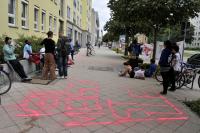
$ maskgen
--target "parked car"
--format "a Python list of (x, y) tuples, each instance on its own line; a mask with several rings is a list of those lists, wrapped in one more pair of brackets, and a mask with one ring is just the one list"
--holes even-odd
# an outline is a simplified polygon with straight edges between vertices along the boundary
[(189, 64), (200, 65), (200, 54), (196, 54), (192, 55), (189, 59), (188, 57), (187, 63)]

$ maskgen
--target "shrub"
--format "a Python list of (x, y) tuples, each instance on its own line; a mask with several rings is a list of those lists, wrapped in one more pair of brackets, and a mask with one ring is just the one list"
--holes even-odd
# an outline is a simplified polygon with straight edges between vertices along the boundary
[(193, 111), (199, 116), (200, 116), (200, 99), (196, 101), (185, 101), (184, 103)]

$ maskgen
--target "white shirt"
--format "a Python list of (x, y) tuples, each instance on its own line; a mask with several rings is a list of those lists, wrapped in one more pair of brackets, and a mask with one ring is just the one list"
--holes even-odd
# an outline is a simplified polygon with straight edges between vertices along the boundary
[(44, 47), (40, 49), (40, 59), (42, 59), (45, 54), (45, 48)]
[(135, 78), (144, 78), (144, 76), (145, 78), (144, 71), (140, 69), (141, 70), (136, 71), (135, 74)]
[(173, 61), (173, 67), (175, 71), (181, 71), (181, 57), (179, 53), (176, 53), (175, 56), (176, 56), (174, 60)]
[(24, 52), (23, 58), (28, 59), (29, 59), (30, 56), (28, 52), (27, 52), (28, 50), (31, 54), (32, 52), (32, 46), (27, 44), (25, 44), (24, 49), (23, 53)]

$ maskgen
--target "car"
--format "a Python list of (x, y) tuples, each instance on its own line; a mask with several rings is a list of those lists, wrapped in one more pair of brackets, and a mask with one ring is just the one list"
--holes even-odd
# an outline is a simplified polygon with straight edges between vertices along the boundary
[(188, 57), (187, 63), (190, 64), (196, 65), (200, 65), (200, 54), (196, 54), (192, 55), (189, 59)]

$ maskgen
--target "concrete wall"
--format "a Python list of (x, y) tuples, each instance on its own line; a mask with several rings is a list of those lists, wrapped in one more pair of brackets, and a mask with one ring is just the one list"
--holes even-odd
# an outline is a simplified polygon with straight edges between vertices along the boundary
[[(30, 63), (26, 60), (21, 60), (20, 62), (22, 65), (25, 71), (25, 72), (27, 75), (35, 71), (36, 71), (36, 67), (35, 64), (31, 63)], [(5, 71), (9, 73), (11, 77), (11, 79), (16, 81), (20, 81), (20, 80), (19, 76), (15, 73), (9, 68), (8, 69), (8, 65), (6, 64), (0, 64), (3, 65)]]

